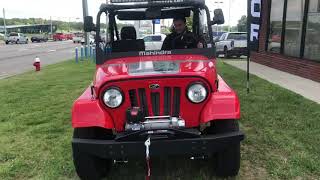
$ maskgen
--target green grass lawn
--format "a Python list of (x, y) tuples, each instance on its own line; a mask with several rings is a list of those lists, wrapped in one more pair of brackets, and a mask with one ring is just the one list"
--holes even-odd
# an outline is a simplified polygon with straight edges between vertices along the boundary
[[(47, 66), (40, 73), (30, 72), (0, 81), (0, 179), (76, 179), (71, 154), (71, 141), (72, 131), (70, 119), (72, 102), (79, 96), (92, 80), (94, 69), (93, 64), (89, 63), (76, 64), (71, 61), (49, 66)], [(241, 128), (246, 134), (246, 139), (243, 143), (242, 150), (242, 159), (239, 179), (320, 179), (320, 105), (307, 100), (300, 96), (252, 75), (252, 89), (250, 94), (246, 94), (245, 83), (245, 72), (241, 71), (223, 63), (219, 63), (219, 72), (228, 83), (238, 92), (241, 102), (242, 117)], [(210, 166), (212, 162), (205, 160), (192, 161), (185, 158), (170, 158), (152, 159), (154, 179), (191, 179), (200, 180), (215, 179)], [(110, 179), (144, 179), (144, 161), (131, 159), (127, 165), (119, 164), (114, 167)]]

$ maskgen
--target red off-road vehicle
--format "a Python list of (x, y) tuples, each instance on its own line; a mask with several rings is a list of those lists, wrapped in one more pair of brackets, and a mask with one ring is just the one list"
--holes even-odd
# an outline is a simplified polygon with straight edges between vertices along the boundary
[[(240, 162), (240, 142), (244, 139), (244, 135), (239, 129), (240, 107), (238, 98), (236, 94), (217, 73), (215, 54), (215, 46), (211, 26), (215, 24), (224, 24), (222, 9), (215, 10), (215, 17), (211, 20), (209, 9), (202, 0), (111, 0), (111, 4), (103, 4), (97, 16), (97, 24), (93, 24), (92, 17), (85, 17), (85, 23), (84, 27), (86, 32), (96, 31), (96, 72), (93, 82), (75, 102), (72, 109), (72, 125), (74, 129), (72, 144), (74, 163), (77, 173), (81, 179), (99, 179), (106, 176), (111, 167), (114, 160), (121, 160), (132, 156), (145, 158), (148, 162), (150, 157), (165, 155), (184, 155), (189, 157), (214, 156), (215, 164), (212, 164), (218, 176), (236, 176), (239, 170)], [(189, 17), (193, 20), (192, 32), (198, 37), (203, 37), (205, 31), (208, 38), (204, 48), (198, 49), (184, 49), (145, 51), (144, 40), (136, 39), (137, 35), (133, 27), (123, 27), (121, 31), (121, 40), (116, 21), (132, 21), (162, 19), (170, 19), (180, 16)], [(105, 42), (100, 35), (100, 20), (105, 23), (107, 17), (109, 23)]]

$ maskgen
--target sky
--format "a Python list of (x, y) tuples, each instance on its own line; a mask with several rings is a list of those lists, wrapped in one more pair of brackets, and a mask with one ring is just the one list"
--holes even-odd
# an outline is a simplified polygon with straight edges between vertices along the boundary
[[(3, 17), (2, 13), (2, 9), (5, 8), (6, 14), (6, 18), (39, 18), (50, 19), (50, 15), (54, 20), (70, 21), (82, 21), (82, 0), (0, 0), (0, 6), (1, 10), (0, 17)], [(230, 17), (231, 15), (230, 21), (231, 25), (235, 26), (242, 15), (245, 15), (247, 11), (247, 0), (206, 0), (207, 5), (211, 11), (218, 7), (223, 9), (227, 26), (229, 23), (229, 3), (231, 11)], [(96, 15), (101, 4), (102, 3), (106, 2), (106, 0), (88, 0), (89, 11), (89, 15), (96, 16)]]

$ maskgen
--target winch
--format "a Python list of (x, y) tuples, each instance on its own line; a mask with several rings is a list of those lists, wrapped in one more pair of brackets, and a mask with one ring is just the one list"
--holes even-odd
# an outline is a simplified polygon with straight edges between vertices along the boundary
[(125, 128), (127, 131), (131, 131), (150, 130), (159, 129), (178, 128), (185, 128), (185, 120), (179, 117), (163, 116), (155, 116), (151, 117), (144, 117), (145, 121), (139, 122), (134, 122), (136, 123), (131, 122), (127, 122)]

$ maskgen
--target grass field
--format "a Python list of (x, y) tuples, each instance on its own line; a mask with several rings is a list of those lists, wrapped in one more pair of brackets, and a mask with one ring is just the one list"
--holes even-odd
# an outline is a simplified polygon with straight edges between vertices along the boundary
[[(92, 80), (94, 65), (87, 63), (76, 64), (71, 61), (45, 67), (40, 73), (31, 72), (0, 81), (0, 179), (77, 179), (72, 162), (71, 153), (71, 142), (72, 130), (70, 120), (70, 110), (73, 102), (82, 92)], [(245, 73), (228, 65), (219, 62), (219, 72), (228, 83), (238, 92), (241, 102), (242, 117), (241, 128), (246, 134), (246, 139), (243, 143), (241, 169), (238, 179), (320, 179), (320, 105), (307, 100), (302, 97), (256, 77), (252, 76), (252, 89), (250, 94), (246, 94), (245, 83)], [(185, 158), (170, 158), (152, 159), (154, 179), (162, 179), (204, 180), (215, 179), (214, 174), (210, 166), (212, 162), (205, 160), (192, 161)], [(127, 165), (119, 164), (114, 167), (110, 179), (144, 179), (144, 161), (131, 159)]]

